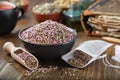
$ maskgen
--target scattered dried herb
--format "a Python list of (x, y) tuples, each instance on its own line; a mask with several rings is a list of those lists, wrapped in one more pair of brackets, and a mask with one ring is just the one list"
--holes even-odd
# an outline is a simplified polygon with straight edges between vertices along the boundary
[(64, 75), (62, 77), (61, 75), (61, 80), (65, 79), (66, 80), (67, 77), (67, 80), (80, 80), (80, 74), (79, 76), (80, 70), (81, 69), (73, 68), (63, 68), (62, 70)]
[(70, 64), (77, 67), (81, 68), (86, 64), (89, 62), (92, 57), (84, 52), (80, 50), (75, 50), (73, 53), (73, 58), (69, 59), (68, 62)]
[(33, 68), (37, 66), (37, 62), (34, 57), (30, 55), (26, 52), (21, 49), (17, 49), (19, 50), (14, 51), (15, 54), (23, 60), (24, 60), (26, 64), (29, 68)]
[(61, 68), (57, 66), (53, 66), (43, 67), (39, 66), (39, 68), (34, 70), (26, 70), (26, 73), (24, 74), (24, 78), (27, 78), (24, 80), (28, 79), (26, 80), (37, 80), (35, 79), (40, 80), (55, 80), (57, 76), (59, 80), (79, 80), (80, 78), (79, 74), (80, 70), (76, 68)]
[(48, 76), (48, 74), (51, 75), (53, 74), (50, 74), (58, 69), (58, 66), (54, 66), (42, 67), (39, 66), (39, 68), (32, 70), (26, 70), (26, 73), (23, 75), (28, 78), (27, 79), (31, 80), (36, 79), (41, 79), (39, 80), (44, 79), (46, 79), (51, 76)]

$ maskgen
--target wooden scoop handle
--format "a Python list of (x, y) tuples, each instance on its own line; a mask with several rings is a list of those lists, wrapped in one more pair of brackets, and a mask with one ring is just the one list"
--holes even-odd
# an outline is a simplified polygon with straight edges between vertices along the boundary
[(15, 45), (11, 42), (6, 42), (3, 46), (3, 50), (9, 53), (11, 53), (16, 50), (16, 49)]

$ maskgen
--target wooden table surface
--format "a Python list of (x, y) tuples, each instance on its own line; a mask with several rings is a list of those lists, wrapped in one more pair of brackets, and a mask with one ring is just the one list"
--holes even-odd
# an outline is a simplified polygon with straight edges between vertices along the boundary
[[(27, 12), (23, 18), (19, 21), (18, 22), (15, 29), (9, 34), (5, 36), (1, 36), (0, 39), (0, 80), (119, 80), (120, 78), (120, 73), (118, 69), (114, 69), (106, 66), (102, 63), (102, 60), (98, 60), (94, 62), (87, 67), (83, 69), (78, 69), (75, 71), (72, 70), (74, 69), (65, 63), (61, 61), (53, 61), (52, 63), (46, 62), (41, 62), (39, 63), (46, 64), (48, 65), (46, 66), (51, 66), (51, 65), (55, 66), (52, 64), (58, 64), (56, 65), (60, 68), (55, 71), (51, 72), (53, 73), (43, 74), (46, 76), (44, 77), (42, 76), (38, 78), (32, 79), (28, 78), (30, 77), (25, 77), (23, 76), (25, 72), (26, 69), (13, 59), (7, 54), (3, 51), (2, 47), (5, 42), (10, 41), (14, 43), (16, 45), (14, 46), (19, 46), (23, 47), (22, 43), (19, 39), (17, 35), (18, 35), (19, 30), (20, 30), (27, 27), (31, 26), (37, 23), (34, 19), (31, 12), (32, 7), (36, 4), (41, 3), (47, 2), (51, 2), (51, 0), (30, 0), (29, 10)], [(72, 47), (74, 48), (76, 47), (81, 43), (88, 40), (92, 40), (101, 39), (100, 37), (91, 37), (84, 34), (86, 33), (82, 32), (79, 32), (78, 35), (77, 39), (74, 46)], [(118, 65), (120, 64), (118, 63), (114, 63)], [(109, 54), (112, 55), (113, 55), (113, 53)], [(44, 67), (43, 65), (42, 67)], [(48, 63), (50, 64), (47, 64)]]

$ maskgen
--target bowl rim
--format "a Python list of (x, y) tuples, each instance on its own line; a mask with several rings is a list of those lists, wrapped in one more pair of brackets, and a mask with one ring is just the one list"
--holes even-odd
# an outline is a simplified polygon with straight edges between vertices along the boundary
[(68, 44), (76, 40), (77, 36), (77, 34), (76, 30), (73, 29), (69, 27), (68, 28), (72, 30), (74, 34), (73, 40), (72, 38), (69, 42), (68, 42), (56, 44), (42, 44), (32, 43), (22, 39), (21, 35), (22, 32), (34, 26), (32, 26), (22, 29), (18, 32), (18, 36), (20, 40), (23, 40), (22, 41), (30, 44), (35, 45), (48, 46), (59, 45), (63, 45)]
[(36, 15), (49, 15), (49, 16), (57, 14), (62, 14), (63, 10), (62, 10), (59, 12), (47, 14), (43, 14), (35, 12), (32, 10), (32, 13)]

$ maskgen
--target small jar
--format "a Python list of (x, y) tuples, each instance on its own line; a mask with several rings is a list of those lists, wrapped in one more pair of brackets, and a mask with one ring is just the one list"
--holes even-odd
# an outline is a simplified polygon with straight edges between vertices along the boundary
[(81, 9), (80, 6), (80, 0), (71, 0), (70, 8), (67, 10), (63, 11), (62, 23), (67, 26), (72, 28), (76, 30), (77, 32), (83, 30), (80, 22)]

